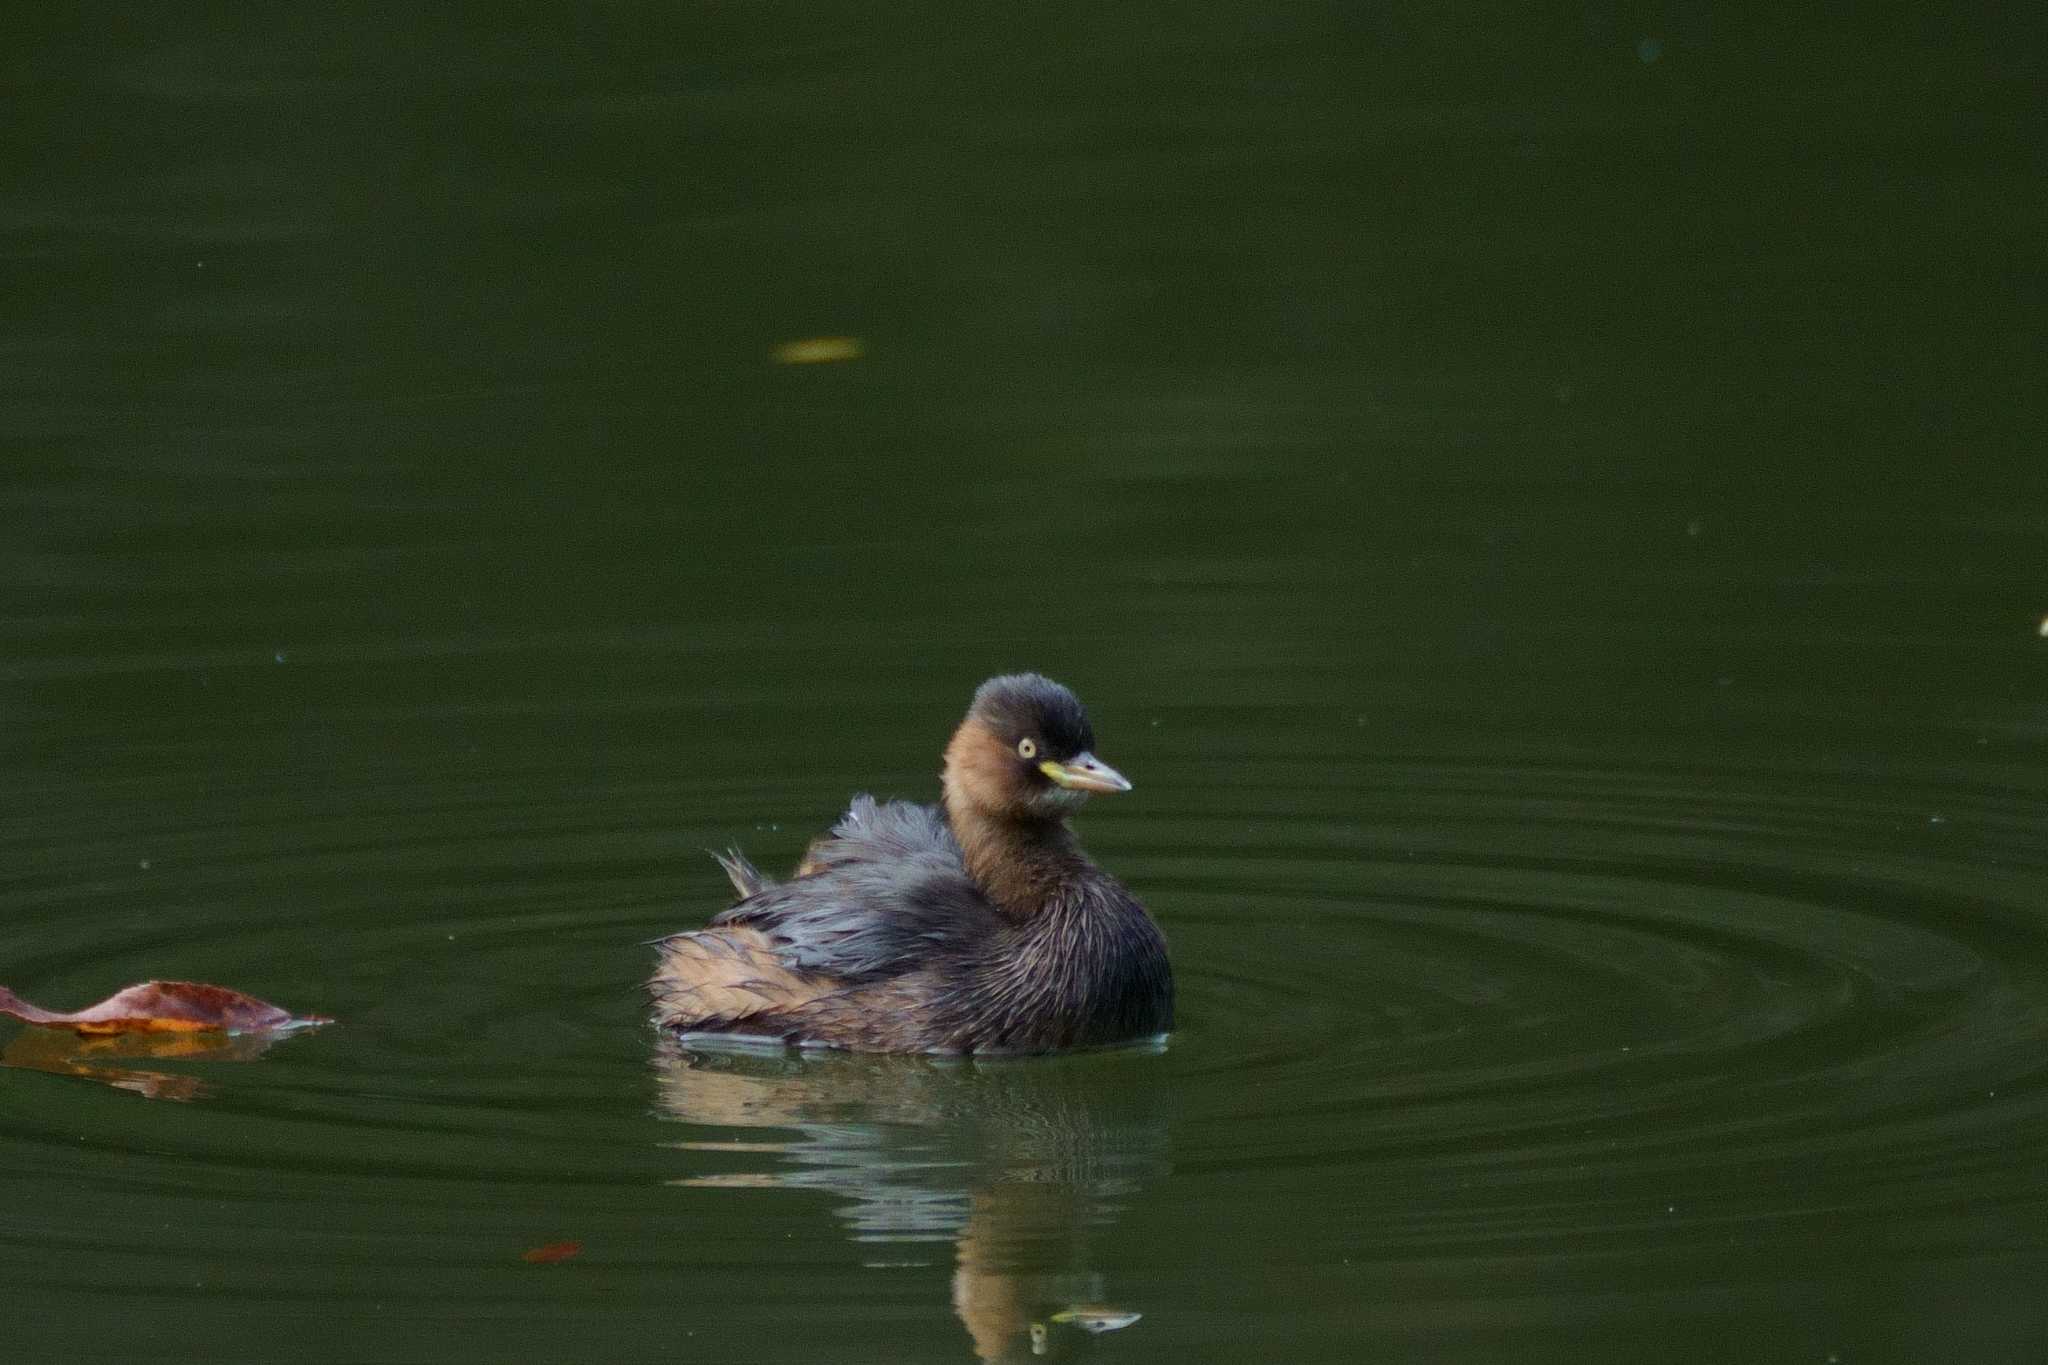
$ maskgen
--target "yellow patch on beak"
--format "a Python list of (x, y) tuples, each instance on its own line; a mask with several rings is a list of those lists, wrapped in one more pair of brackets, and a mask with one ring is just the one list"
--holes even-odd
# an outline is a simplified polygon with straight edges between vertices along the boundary
[(1130, 791), (1133, 785), (1115, 770), (1094, 757), (1091, 753), (1084, 752), (1064, 762), (1048, 759), (1038, 765), (1041, 772), (1051, 781), (1063, 788), (1090, 793), (1118, 793)]

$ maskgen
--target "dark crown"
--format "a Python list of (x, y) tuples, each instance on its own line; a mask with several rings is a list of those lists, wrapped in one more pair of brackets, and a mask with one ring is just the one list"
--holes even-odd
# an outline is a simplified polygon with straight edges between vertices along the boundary
[(1093, 749), (1093, 733), (1084, 707), (1069, 689), (1034, 672), (991, 677), (976, 692), (970, 713), (1011, 743), (1027, 735), (1036, 737), (1049, 749), (1049, 756), (1064, 758)]

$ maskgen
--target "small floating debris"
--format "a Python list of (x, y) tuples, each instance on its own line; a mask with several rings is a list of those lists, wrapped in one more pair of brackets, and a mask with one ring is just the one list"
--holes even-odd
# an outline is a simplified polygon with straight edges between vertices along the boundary
[(573, 1258), (583, 1250), (583, 1242), (576, 1240), (566, 1240), (535, 1247), (522, 1253), (520, 1259), (529, 1264), (554, 1264)]
[(862, 358), (865, 354), (865, 345), (859, 338), (850, 336), (824, 336), (787, 341), (774, 348), (773, 357), (776, 363), (791, 365), (844, 362)]
[(2044, 638), (2048, 638), (2048, 616), (2044, 616), (2039, 626), (2038, 631), (2039, 635)]
[(1053, 1323), (1076, 1326), (1092, 1334), (1101, 1334), (1126, 1328), (1141, 1319), (1142, 1313), (1096, 1305), (1078, 1305), (1055, 1313), (1050, 1317)]
[(86, 1037), (133, 1033), (280, 1033), (333, 1022), (324, 1016), (296, 1016), (285, 1009), (237, 991), (203, 982), (151, 981), (126, 987), (92, 1006), (73, 1012), (49, 1011), (25, 1001), (10, 990), (0, 986), (0, 1012), (35, 1026), (70, 1029)]

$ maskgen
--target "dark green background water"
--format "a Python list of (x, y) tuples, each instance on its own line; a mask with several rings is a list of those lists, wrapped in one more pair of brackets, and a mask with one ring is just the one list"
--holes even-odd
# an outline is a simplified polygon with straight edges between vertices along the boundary
[[(2048, 1346), (2048, 664), (2037, 34), (1842, 8), (1750, 20), (1700, 7), (766, 5), (15, 15), (1, 56), (0, 982), (60, 1009), (153, 975), (222, 981), (342, 1022), (248, 1060), (55, 1058), (1, 1024), (0, 1283), (13, 1359), (962, 1360), (1003, 1351), (1135, 1360), (2035, 1361)], [(1068, 680), (1137, 790), (1084, 816), (1090, 847), (1149, 901), (1174, 942), (1184, 1024), (1165, 1050), (1003, 1065), (662, 1055), (642, 1020), (643, 941), (718, 908), (714, 845), (786, 864), (854, 789), (930, 797), (938, 748), (980, 677), (1021, 666)], [(860, 360), (779, 366), (782, 342), (858, 336)], [(1144, 1315), (1096, 1339), (1061, 1315), (1080, 1305)], [(582, 1253), (548, 1266), (520, 1253), (566, 1239)]]

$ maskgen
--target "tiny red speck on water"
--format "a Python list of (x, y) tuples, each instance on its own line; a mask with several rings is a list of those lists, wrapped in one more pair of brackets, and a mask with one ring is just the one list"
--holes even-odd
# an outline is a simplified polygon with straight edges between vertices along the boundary
[(551, 1264), (566, 1260), (579, 1254), (583, 1248), (583, 1242), (571, 1240), (552, 1243), (533, 1248), (523, 1253), (520, 1259), (530, 1264)]

